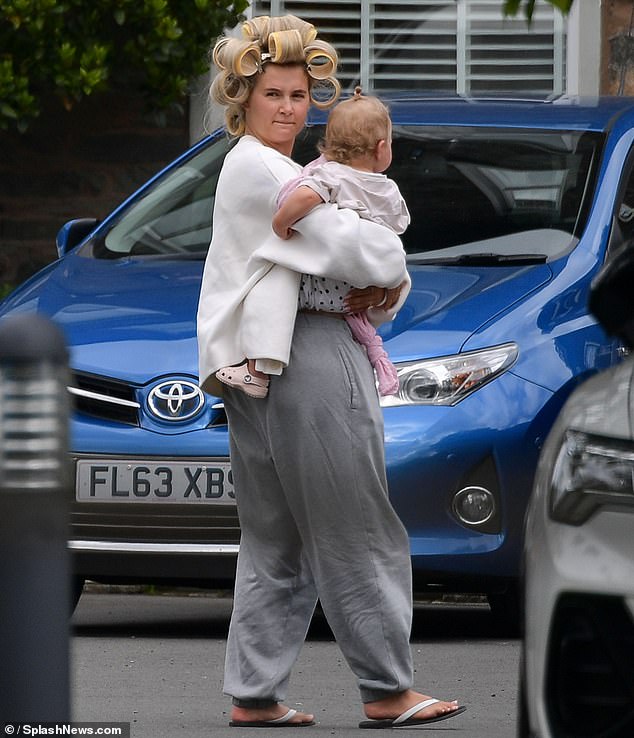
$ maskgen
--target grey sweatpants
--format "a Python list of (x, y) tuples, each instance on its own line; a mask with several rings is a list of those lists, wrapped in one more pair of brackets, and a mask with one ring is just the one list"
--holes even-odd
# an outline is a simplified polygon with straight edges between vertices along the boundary
[(373, 701), (412, 687), (412, 663), (409, 642), (412, 609), (411, 576), (408, 535), (388, 500), (385, 474), (382, 415), (378, 403), (372, 368), (362, 348), (354, 341), (345, 322), (328, 317), (298, 313), (289, 366), (280, 377), (272, 377), (267, 399), (253, 399), (238, 390), (226, 389), (225, 404), (229, 421), (232, 466), (242, 533), (233, 610), (227, 645), (224, 691), (240, 704), (246, 701), (284, 701), (291, 671), (305, 638), (318, 597), (340, 649), (357, 678), (363, 703)]

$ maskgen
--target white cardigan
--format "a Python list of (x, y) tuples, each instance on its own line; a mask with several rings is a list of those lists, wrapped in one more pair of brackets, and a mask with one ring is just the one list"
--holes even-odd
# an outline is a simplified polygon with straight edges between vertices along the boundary
[[(405, 264), (405, 254), (399, 238), (390, 229), (359, 217), (357, 213), (331, 204), (320, 205), (294, 226), (297, 232), (289, 241), (278, 239), (270, 225), (276, 208), (276, 198), (281, 185), (301, 172), (301, 167), (285, 156), (246, 134), (228, 154), (219, 176), (213, 213), (213, 234), (204, 269), (197, 316), (200, 385), (204, 391), (222, 397), (222, 386), (213, 375), (219, 368), (239, 363), (246, 358), (269, 358), (288, 364), (297, 303), (300, 273), (304, 273), (346, 281), (357, 287), (369, 286), (394, 287), (405, 281), (408, 286), (402, 291), (398, 306), (389, 312), (374, 308), (368, 311), (375, 326), (390, 319), (406, 298), (410, 283)], [(249, 310), (245, 321), (244, 300), (266, 273), (267, 290), (254, 290), (260, 297), (249, 299)]]

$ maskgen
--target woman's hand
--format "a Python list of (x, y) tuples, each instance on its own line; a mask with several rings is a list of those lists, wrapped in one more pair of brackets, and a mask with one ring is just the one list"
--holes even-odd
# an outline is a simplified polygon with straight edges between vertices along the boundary
[(370, 286), (365, 288), (352, 288), (349, 292), (344, 301), (346, 312), (355, 313), (364, 311), (371, 307), (379, 307), (385, 310), (391, 309), (398, 301), (402, 289), (405, 283), (391, 289), (374, 286)]

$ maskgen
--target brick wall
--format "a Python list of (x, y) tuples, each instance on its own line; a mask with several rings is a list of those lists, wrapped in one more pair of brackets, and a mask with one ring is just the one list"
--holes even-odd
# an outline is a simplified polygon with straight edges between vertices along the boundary
[(56, 258), (55, 235), (64, 222), (76, 217), (103, 217), (125, 197), (187, 147), (189, 134), (187, 116), (175, 116), (162, 128), (145, 119), (140, 103), (134, 98), (108, 94), (84, 101), (68, 113), (56, 99), (48, 101), (38, 119), (25, 134), (0, 131), (0, 286), (19, 283), (43, 266)]
[(601, 93), (609, 95), (634, 95), (634, 0), (603, 0), (601, 7), (602, 13), (602, 36)]

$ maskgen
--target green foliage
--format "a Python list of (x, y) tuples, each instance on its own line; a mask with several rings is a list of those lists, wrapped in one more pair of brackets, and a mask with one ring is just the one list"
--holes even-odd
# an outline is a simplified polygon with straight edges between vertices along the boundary
[(0, 301), (6, 297), (15, 289), (15, 285), (10, 283), (2, 282), (0, 284)]
[(68, 110), (84, 97), (106, 89), (139, 90), (153, 110), (165, 110), (180, 103), (186, 94), (191, 80), (204, 72), (208, 65), (208, 51), (215, 38), (227, 27), (236, 26), (249, 0), (88, 0), (0, 0), (0, 129), (14, 126), (22, 132), (39, 112), (41, 98), (53, 92), (59, 95)]
[[(504, 0), (504, 14), (511, 16), (517, 15), (521, 8), (526, 18), (530, 22), (532, 18), (536, 2), (536, 0)], [(570, 10), (574, 0), (544, 0), (548, 3), (559, 9), (562, 13), (567, 14)]]

